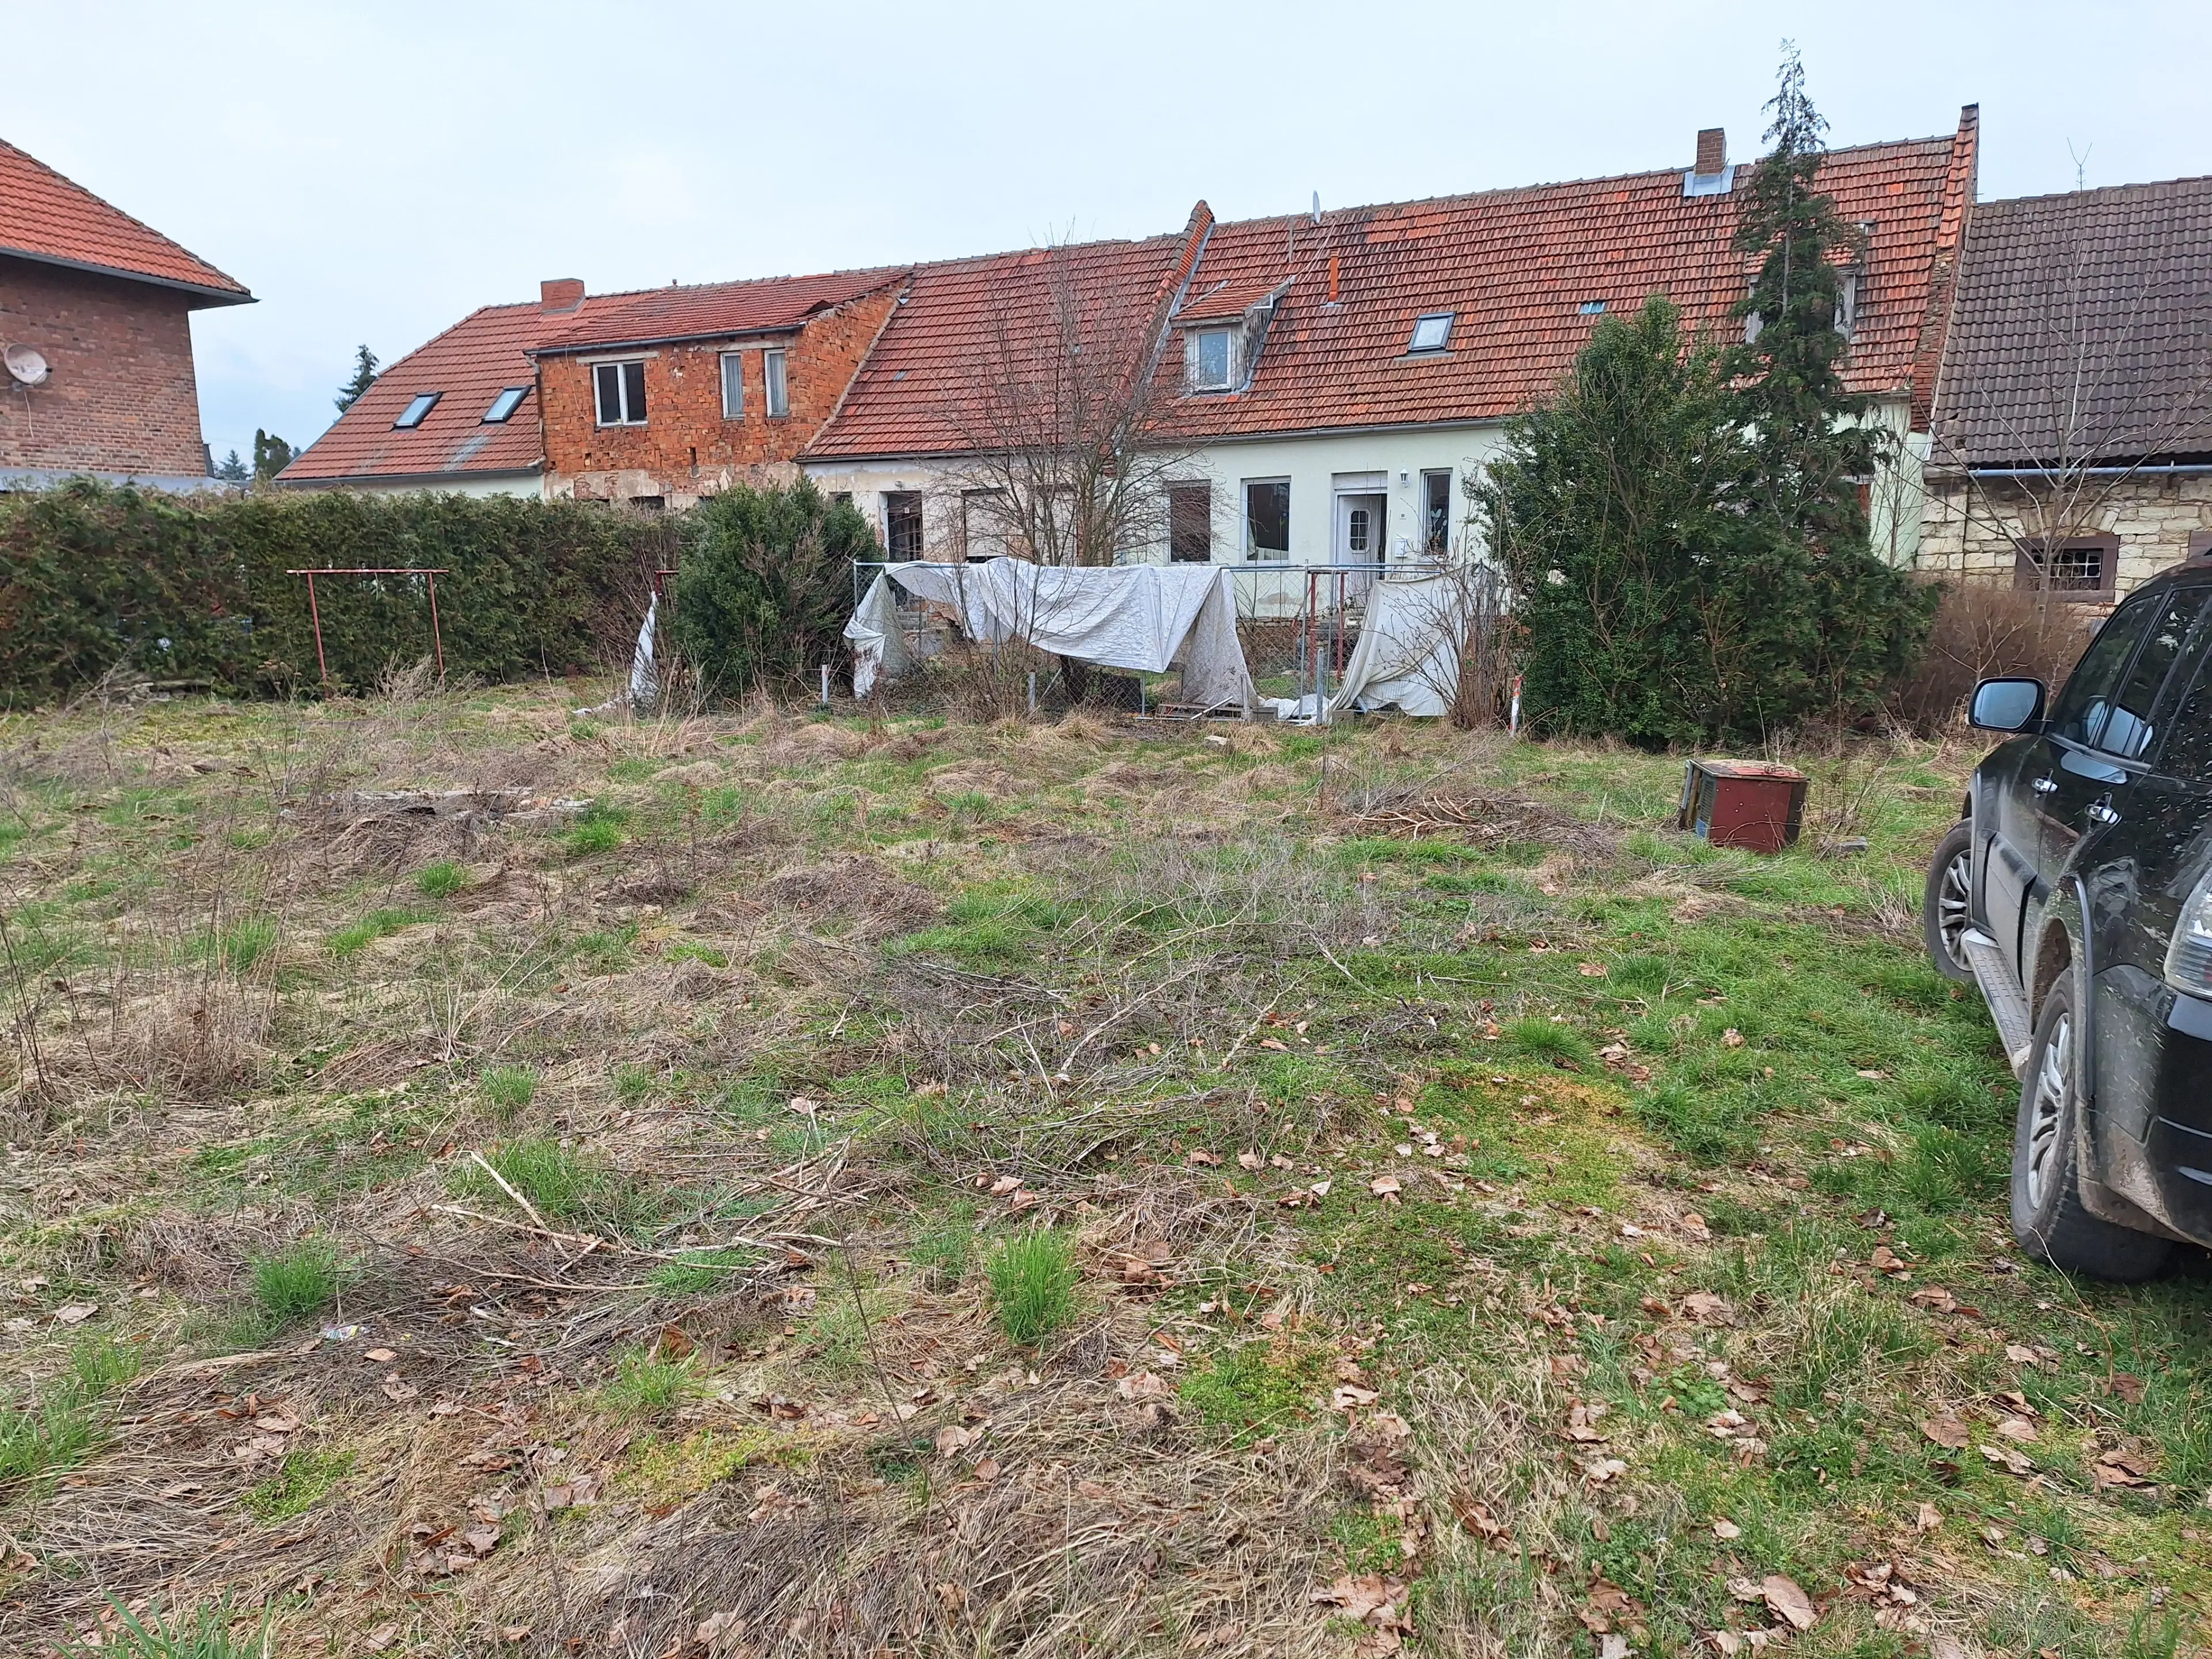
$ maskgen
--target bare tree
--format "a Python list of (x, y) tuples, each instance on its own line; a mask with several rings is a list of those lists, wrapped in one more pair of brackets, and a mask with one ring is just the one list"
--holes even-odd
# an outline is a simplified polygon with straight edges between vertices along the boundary
[(1026, 256), (993, 281), (983, 345), (954, 417), (965, 452), (945, 473), (957, 490), (970, 552), (988, 548), (1053, 565), (1099, 567), (1164, 540), (1168, 528), (1167, 483), (1188, 475), (1194, 450), (1173, 433), (1174, 388), (1158, 371), (1176, 289), (1163, 276), (1161, 258), (1133, 258), (1130, 244), (1051, 245)]

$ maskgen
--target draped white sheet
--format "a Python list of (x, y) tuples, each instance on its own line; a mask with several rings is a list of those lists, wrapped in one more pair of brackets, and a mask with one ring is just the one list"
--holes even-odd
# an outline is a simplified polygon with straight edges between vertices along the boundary
[(1042, 566), (1011, 556), (969, 565), (905, 563), (887, 566), (868, 589), (843, 631), (854, 647), (854, 694), (866, 697), (879, 677), (891, 678), (911, 669), (915, 659), (900, 630), (890, 584), (953, 612), (969, 637), (988, 644), (1018, 638), (1045, 651), (1100, 666), (1154, 673), (1181, 665), (1185, 703), (1249, 711), (1255, 698), (1237, 634), (1235, 595), (1230, 571), (1215, 566), (1141, 564), (1097, 568)]

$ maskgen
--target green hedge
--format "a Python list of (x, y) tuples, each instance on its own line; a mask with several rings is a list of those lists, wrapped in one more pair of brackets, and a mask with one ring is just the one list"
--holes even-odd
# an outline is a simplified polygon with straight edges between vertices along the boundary
[[(339, 492), (181, 499), (80, 479), (46, 491), (0, 496), (0, 705), (21, 706), (70, 696), (118, 665), (158, 679), (204, 680), (236, 693), (317, 690), (316, 652), (304, 580), (286, 572), (309, 567), (445, 568), (436, 590), (447, 672), (497, 681), (626, 663), (655, 568), (673, 566), (682, 526), (586, 504), (445, 495), (364, 495)], [(325, 654), (334, 688), (371, 688), (388, 667), (431, 655), (429, 609), (421, 578), (325, 578), (317, 582)]]

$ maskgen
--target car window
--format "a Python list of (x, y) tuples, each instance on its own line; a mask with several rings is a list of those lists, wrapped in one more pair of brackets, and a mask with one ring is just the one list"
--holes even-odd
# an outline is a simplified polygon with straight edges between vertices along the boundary
[(2172, 591), (2158, 606), (2136, 657), (2119, 682), (2095, 746), (2124, 759), (2138, 759), (2148, 751), (2157, 734), (2154, 723), (2159, 696), (2190, 637), (2191, 629), (2204, 607), (2208, 589), (2188, 588)]
[(2096, 746), (2110, 716), (2113, 691), (2158, 607), (2158, 600), (2149, 595), (2129, 600), (2106, 622), (2069, 678), (2047, 727), (2053, 736), (2088, 747)]
[(2180, 688), (2172, 700), (2175, 708), (2168, 721), (2169, 738), (2160, 762), (2160, 769), (2172, 775), (2201, 784), (2212, 777), (2212, 622), (2199, 628), (2197, 639), (2185, 653), (2177, 678)]

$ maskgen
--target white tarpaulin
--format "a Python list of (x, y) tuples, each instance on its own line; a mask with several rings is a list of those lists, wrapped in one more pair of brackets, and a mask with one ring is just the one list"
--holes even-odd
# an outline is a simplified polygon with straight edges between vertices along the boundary
[(1427, 716), (1445, 715), (1459, 676), (1458, 642), (1463, 629), (1461, 612), (1467, 599), (1460, 578), (1447, 574), (1413, 581), (1385, 579), (1370, 587), (1358, 640), (1328, 705), (1332, 714), (1346, 709), (1370, 710), (1394, 705), (1407, 714)]
[(648, 709), (657, 702), (659, 691), (659, 681), (655, 653), (658, 594), (652, 599), (638, 637), (629, 684), (629, 696), (632, 707)]
[(1018, 638), (1043, 651), (1103, 667), (1158, 673), (1181, 665), (1184, 703), (1249, 710), (1255, 693), (1237, 635), (1235, 597), (1231, 573), (1220, 567), (1140, 564), (1105, 568), (1047, 567), (1010, 556), (976, 564), (896, 564), (886, 567), (865, 595), (843, 633), (854, 646), (854, 694), (866, 697), (879, 674), (890, 678), (911, 667), (914, 659), (899, 629), (890, 582), (954, 614), (969, 638), (988, 644)]

